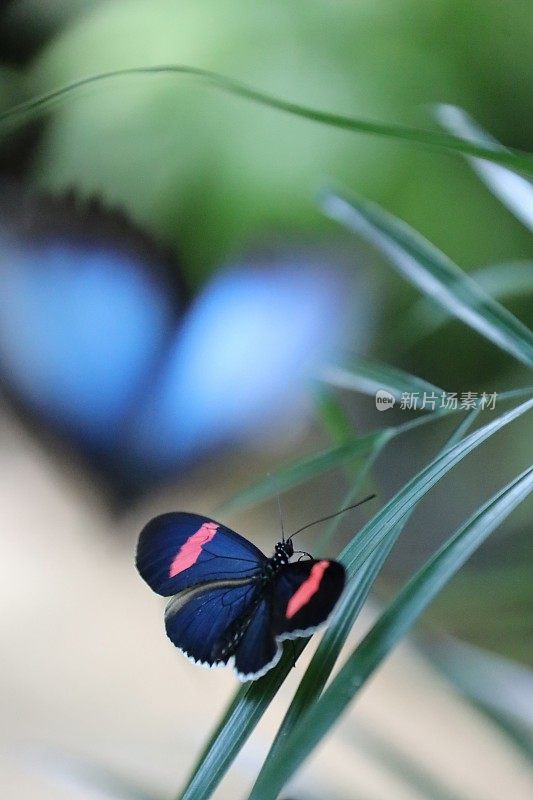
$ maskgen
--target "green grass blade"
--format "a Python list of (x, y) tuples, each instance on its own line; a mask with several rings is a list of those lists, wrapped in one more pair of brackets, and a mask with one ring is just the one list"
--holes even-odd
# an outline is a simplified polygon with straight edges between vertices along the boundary
[[(492, 297), (499, 300), (508, 297), (519, 297), (533, 294), (533, 261), (514, 261), (489, 265), (469, 272), (469, 277), (474, 280)], [(397, 338), (406, 347), (412, 346), (419, 342), (421, 337), (433, 334), (449, 321), (450, 315), (447, 311), (426, 298), (420, 298), (405, 315), (397, 333)]]
[[(360, 466), (354, 478), (349, 475), (347, 477), (350, 488), (340, 506), (342, 508), (346, 508), (354, 503), (363, 496), (363, 490), (369, 479), (374, 466), (382, 451), (382, 447), (377, 447)], [(340, 517), (334, 517), (322, 530), (317, 545), (313, 550), (313, 555), (317, 558), (329, 558), (333, 552), (332, 545), (333, 536), (340, 522)]]
[(479, 509), (437, 552), (400, 592), (352, 654), (319, 700), (308, 708), (287, 740), (277, 759), (270, 764), (250, 795), (250, 800), (274, 800), (286, 782), (334, 724), (365, 683), (368, 678), (416, 621), (438, 593), (462, 566), (475, 550), (533, 490), (533, 467), (530, 467)]
[(416, 376), (411, 375), (397, 368), (384, 363), (366, 358), (355, 358), (345, 365), (336, 365), (325, 368), (319, 378), (325, 382), (333, 386), (363, 393), (372, 396), (380, 389), (384, 389), (393, 394), (396, 400), (400, 400), (402, 393), (428, 393), (435, 392), (439, 395), (443, 394), (443, 390), (436, 386)]
[(502, 428), (523, 414), (533, 408), (533, 398), (501, 415), (491, 422), (478, 429), (441, 454), (406, 484), (400, 490), (361, 530), (355, 539), (348, 544), (340, 556), (350, 575), (354, 574), (374, 549), (388, 536), (390, 532), (428, 491), (446, 474), (467, 455)]
[[(257, 682), (248, 684), (238, 689), (234, 698), (203, 751), (193, 771), (189, 782), (179, 800), (199, 800), (210, 795), (214, 790), (264, 713), (293, 666), (294, 660), (298, 658), (309, 640), (305, 639), (292, 642), (289, 652), (285, 652), (278, 666)], [(359, 491), (360, 480), (357, 479), (346, 500), (346, 506), (354, 500)], [(330, 523), (330, 534), (338, 523), (338, 518)]]
[[(469, 157), (469, 161), (473, 168), (489, 189), (508, 209), (511, 213), (533, 232), (533, 182), (500, 165), (492, 164), (480, 159)], [(502, 148), (501, 144), (489, 134), (462, 109), (451, 105), (437, 105), (436, 110), (436, 117), (443, 127), (450, 132), (474, 143), (489, 147)]]
[(325, 211), (329, 216), (364, 237), (388, 256), (401, 274), (428, 296), (482, 335), (526, 365), (533, 366), (533, 333), (487, 293), (446, 256), (407, 224), (390, 214), (374, 203), (358, 197), (345, 197), (328, 191), (324, 196), (322, 203)]
[(487, 292), (495, 298), (519, 296), (533, 293), (533, 261), (523, 260), (512, 261), (486, 265), (470, 272), (470, 276)]
[[(406, 525), (410, 515), (406, 515), (400, 523), (392, 529), (388, 538), (374, 550), (353, 579), (353, 589), (347, 593), (332, 623), (327, 629), (303, 677), (280, 727), (257, 780), (260, 780), (269, 763), (275, 760), (287, 737), (305, 710), (317, 700), (327, 681), (350, 632), (370, 592), (376, 578), (390, 552)], [(475, 408), (459, 424), (441, 450), (441, 454), (461, 440), (480, 412)], [(343, 505), (347, 505), (353, 499), (349, 496)]]
[[(257, 682), (239, 689), (228, 711), (217, 727), (179, 800), (206, 800), (211, 795), (266, 709), (292, 667), (292, 654), (285, 653), (278, 666)], [(342, 557), (352, 576), (361, 565), (364, 559), (356, 560), (360, 555), (356, 546), (364, 530), (367, 549), (370, 554), (390, 532), (435, 483), (469, 452), (507, 424), (533, 407), (533, 399), (509, 411), (465, 439), (433, 462), (430, 474), (426, 470), (419, 474), (419, 483), (412, 488), (412, 481), (407, 485), (410, 489), (405, 496), (400, 493), (359, 533), (355, 540), (345, 549)], [(294, 642), (297, 657), (306, 645), (305, 639)], [(395, 500), (401, 511), (395, 516), (391, 507)]]
[[(292, 488), (327, 471), (352, 461), (357, 461), (362, 455), (366, 456), (366, 463), (375, 459), (391, 439), (415, 429), (432, 423), (450, 415), (460, 413), (463, 409), (440, 409), (420, 416), (405, 423), (370, 433), (357, 439), (296, 461), (272, 475), (262, 478), (239, 492), (219, 507), (218, 511), (223, 512), (249, 506), (276, 496), (277, 492)], [(533, 395), (533, 386), (521, 388), (498, 394), (498, 403)]]
[(318, 415), (324, 427), (329, 434), (333, 442), (339, 445), (348, 443), (353, 440), (357, 433), (354, 428), (348, 415), (340, 403), (338, 398), (329, 387), (319, 385), (314, 392)]
[(439, 454), (443, 454), (446, 450), (450, 449), (459, 443), (466, 435), (468, 430), (474, 423), (482, 411), (478, 408), (475, 408), (469, 411), (469, 412), (459, 424), (447, 441)]
[(519, 150), (479, 144), (445, 132), (423, 130), (400, 125), (381, 123), (323, 111), (280, 99), (258, 91), (242, 83), (210, 71), (195, 67), (171, 64), (165, 65), (127, 68), (92, 75), (74, 81), (69, 84), (12, 107), (0, 115), (0, 128), (8, 132), (14, 127), (50, 109), (53, 105), (86, 86), (132, 76), (190, 76), (198, 78), (220, 90), (232, 93), (255, 103), (317, 123), (358, 133), (363, 133), (421, 144), (427, 147), (474, 156), (533, 175), (533, 155)]
[(276, 758), (285, 745), (288, 736), (303, 713), (317, 700), (331, 673), (343, 646), (369, 594), (373, 584), (397, 537), (403, 528), (405, 523), (400, 523), (394, 530), (389, 540), (374, 551), (353, 579), (351, 591), (345, 595), (332, 623), (326, 630), (320, 643), (301, 681), (275, 738), (262, 770), (256, 781), (261, 782), (263, 773)]
[(251, 734), (293, 666), (293, 657), (298, 658), (309, 640), (299, 640), (294, 642), (294, 651), (287, 649), (276, 668), (267, 673), (264, 677), (255, 682), (245, 684), (238, 689), (228, 709), (216, 728), (199, 759), (186, 786), (176, 800), (207, 800), (215, 790), (244, 744)]
[(263, 501), (281, 492), (289, 490), (314, 477), (364, 455), (370, 455), (375, 449), (383, 446), (393, 434), (393, 429), (385, 429), (358, 438), (297, 461), (285, 468), (278, 470), (274, 475), (263, 478), (236, 495), (230, 500), (222, 505), (220, 509), (225, 512)]
[[(338, 395), (331, 387), (321, 383), (317, 383), (314, 392), (317, 409), (317, 415), (335, 445), (349, 444), (358, 434), (357, 430), (339, 399)], [(345, 465), (344, 472), (347, 484), (364, 486), (370, 470), (385, 443), (378, 443), (373, 446), (369, 453), (365, 451), (352, 459)], [(321, 540), (322, 545), (327, 545), (328, 536), (322, 535)], [(335, 527), (335, 519), (330, 527), (332, 532)]]

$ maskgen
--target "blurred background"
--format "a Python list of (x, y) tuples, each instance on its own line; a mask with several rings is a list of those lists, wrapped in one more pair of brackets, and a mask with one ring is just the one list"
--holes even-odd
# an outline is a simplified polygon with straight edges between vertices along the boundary
[[(135, 797), (128, 780), (170, 797), (182, 783), (234, 685), (231, 674), (204, 673), (179, 658), (163, 636), (160, 602), (145, 591), (132, 566), (136, 536), (151, 515), (178, 508), (211, 515), (237, 491), (286, 462), (332, 445), (336, 427), (327, 424), (329, 403), (362, 434), (385, 424), (372, 399), (340, 390), (330, 394), (313, 380), (337, 353), (378, 358), (456, 393), (506, 390), (526, 383), (522, 368), (458, 321), (435, 326), (416, 293), (377, 253), (322, 216), (314, 197), (325, 183), (355, 190), (409, 222), (468, 272), (509, 263), (509, 275), (533, 270), (533, 237), (459, 157), (314, 124), (215, 90), (195, 78), (159, 75), (118, 78), (86, 87), (21, 126), (0, 131), (0, 515), (4, 554), (0, 568), (2, 659), (0, 682), (2, 755), (8, 797)], [(212, 70), (280, 98), (342, 114), (434, 129), (434, 103), (459, 105), (504, 144), (533, 151), (533, 8), (528, 0), (439, 0), (243, 2), (216, 0), (12, 0), (0, 9), (0, 111), (87, 75), (131, 67), (178, 63)], [(533, 650), (530, 518), (524, 506), (490, 539), (433, 605), (413, 643), (403, 646), (366, 690), (361, 702), (296, 779), (293, 797), (396, 798), (526, 798), (533, 788), (527, 760), (533, 737)], [(531, 443), (531, 423), (520, 420), (453, 471), (415, 514), (380, 578), (376, 609), (464, 518), (522, 468)], [(452, 427), (442, 422), (394, 442), (376, 462), (369, 482), (383, 503), (435, 453)], [(349, 484), (341, 471), (325, 475), (283, 496), (285, 526), (294, 529), (337, 508)], [(293, 675), (216, 797), (243, 796), (298, 678)], [(269, 553), (279, 534), (276, 502), (223, 517)], [(528, 325), (533, 322), (531, 296), (520, 281), (499, 299)], [(371, 513), (366, 507), (341, 523), (332, 547), (336, 552)], [(408, 412), (390, 411), (386, 424), (410, 419)]]

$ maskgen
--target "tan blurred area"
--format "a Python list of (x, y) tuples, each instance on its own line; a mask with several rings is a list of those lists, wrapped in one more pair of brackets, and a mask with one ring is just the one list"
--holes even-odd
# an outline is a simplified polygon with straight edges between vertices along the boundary
[[(70, 760), (93, 763), (170, 798), (177, 794), (215, 723), (237, 687), (233, 675), (225, 670), (208, 671), (191, 665), (173, 649), (164, 635), (161, 600), (149, 592), (134, 570), (133, 557), (137, 532), (152, 514), (175, 507), (211, 513), (229, 487), (199, 480), (157, 498), (117, 523), (104, 513), (95, 495), (74, 476), (72, 480), (5, 414), (1, 419), (0, 498), (2, 557), (0, 564), (0, 633), (3, 654), (0, 671), (1, 737), (0, 771), (1, 797), (28, 800), (117, 797), (72, 775)], [(464, 702), (408, 644), (395, 653), (365, 689), (362, 696), (300, 772), (287, 790), (293, 798), (388, 800), (472, 798), (476, 800), (529, 800), (533, 791), (533, 773), (525, 758), (486, 718)], [(246, 796), (304, 668), (301, 660), (215, 796), (228, 799)], [(257, 513), (246, 533), (267, 551), (273, 543), (265, 532), (272, 529), (271, 521)]]

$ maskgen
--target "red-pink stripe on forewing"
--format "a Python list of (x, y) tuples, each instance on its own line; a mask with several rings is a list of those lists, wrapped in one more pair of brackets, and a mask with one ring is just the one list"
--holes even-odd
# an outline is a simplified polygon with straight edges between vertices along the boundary
[(197, 561), (202, 551), (204, 545), (212, 540), (219, 526), (213, 522), (207, 522), (202, 524), (198, 531), (191, 535), (181, 547), (171, 564), (169, 574), (170, 578), (174, 577), (183, 571), (194, 565)]

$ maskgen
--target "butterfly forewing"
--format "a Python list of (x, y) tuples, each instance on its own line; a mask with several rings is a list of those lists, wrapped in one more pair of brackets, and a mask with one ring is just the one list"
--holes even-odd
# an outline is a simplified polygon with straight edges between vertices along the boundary
[(280, 568), (274, 580), (273, 603), (273, 633), (279, 640), (309, 635), (326, 622), (342, 593), (345, 583), (345, 569), (339, 562), (327, 560), (315, 560), (311, 559), (288, 564)]
[(141, 532), (137, 550), (136, 564), (141, 576), (156, 593), (165, 596), (176, 594), (190, 587), (229, 580), (238, 580), (251, 578), (259, 573), (267, 560), (263, 553), (249, 541), (235, 532), (215, 521), (200, 515), (182, 512), (174, 512), (161, 515), (150, 521)]

